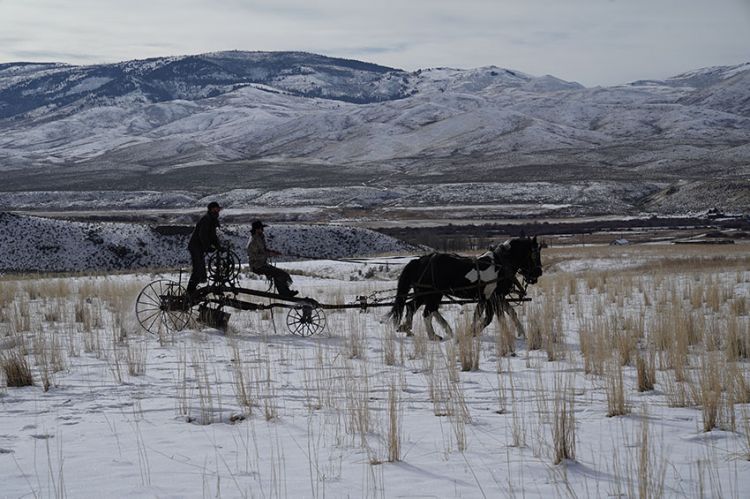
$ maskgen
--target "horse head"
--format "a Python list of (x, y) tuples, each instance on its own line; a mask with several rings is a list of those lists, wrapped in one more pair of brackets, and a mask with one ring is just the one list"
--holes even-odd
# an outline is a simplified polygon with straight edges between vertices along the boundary
[(521, 267), (521, 272), (525, 280), (530, 284), (535, 284), (543, 273), (541, 259), (541, 252), (543, 245), (538, 242), (535, 235), (532, 239), (526, 239), (529, 243), (526, 256), (527, 264)]
[(503, 265), (508, 265), (514, 272), (520, 272), (524, 279), (529, 284), (535, 284), (542, 273), (541, 254), (541, 250), (544, 245), (538, 242), (536, 236), (532, 238), (525, 237), (515, 238), (507, 241), (493, 248), (493, 252), (496, 261)]

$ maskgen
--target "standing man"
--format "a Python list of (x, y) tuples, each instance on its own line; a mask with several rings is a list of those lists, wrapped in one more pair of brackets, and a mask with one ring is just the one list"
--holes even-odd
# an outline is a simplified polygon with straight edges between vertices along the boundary
[(187, 287), (187, 292), (188, 296), (193, 294), (198, 284), (207, 280), (207, 276), (205, 260), (206, 253), (220, 249), (221, 245), (218, 238), (216, 231), (220, 226), (219, 221), (219, 214), (222, 208), (216, 201), (209, 203), (207, 207), (207, 213), (203, 215), (196, 225), (189, 242), (188, 247), (191, 256), (192, 266), (192, 272), (189, 279)]
[(259, 220), (252, 222), (251, 231), (251, 238), (247, 245), (247, 249), (251, 270), (255, 273), (273, 279), (278, 292), (282, 297), (289, 298), (297, 295), (298, 291), (294, 290), (290, 290), (289, 286), (293, 283), (289, 274), (283, 270), (273, 266), (268, 263), (268, 256), (280, 256), (281, 253), (267, 248), (264, 232), (265, 225)]

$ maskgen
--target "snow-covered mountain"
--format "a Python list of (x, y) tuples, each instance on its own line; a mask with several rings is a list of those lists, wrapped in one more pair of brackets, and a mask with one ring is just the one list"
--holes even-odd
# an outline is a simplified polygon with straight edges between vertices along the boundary
[(441, 68), (408, 72), (367, 63), (303, 53), (220, 52), (195, 56), (171, 57), (93, 66), (28, 63), (0, 64), (0, 162), (5, 190), (190, 190), (208, 193), (240, 188), (340, 187), (358, 185), (397, 186), (431, 183), (531, 181), (576, 182), (585, 180), (673, 182), (708, 178), (748, 178), (750, 161), (750, 64), (697, 70), (662, 81), (644, 80), (621, 86), (588, 88), (547, 75), (538, 77), (494, 66), (467, 70)]

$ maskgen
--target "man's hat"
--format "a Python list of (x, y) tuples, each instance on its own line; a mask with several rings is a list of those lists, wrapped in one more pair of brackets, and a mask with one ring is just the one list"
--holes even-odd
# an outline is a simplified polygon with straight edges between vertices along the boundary
[(253, 222), (252, 221), (251, 229), (253, 232), (258, 229), (266, 227), (269, 227), (261, 222), (263, 221), (257, 220)]
[(219, 208), (221, 211), (222, 207), (218, 204), (220, 203), (213, 201), (208, 204), (207, 208), (209, 211), (213, 209), (214, 208)]

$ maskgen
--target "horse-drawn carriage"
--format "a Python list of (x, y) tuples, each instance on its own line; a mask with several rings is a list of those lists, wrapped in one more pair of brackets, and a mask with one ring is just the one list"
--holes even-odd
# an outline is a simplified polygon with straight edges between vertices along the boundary
[(326, 326), (325, 310), (359, 309), (362, 313), (373, 307), (392, 307), (389, 315), (395, 324), (405, 320), (400, 329), (410, 333), (413, 314), (423, 304), (425, 321), (430, 339), (441, 339), (434, 331), (432, 324), (433, 317), (442, 325), (448, 335), (452, 335), (450, 327), (438, 310), (441, 304), (477, 304), (474, 319), (476, 333), (488, 325), (494, 315), (509, 313), (522, 333), (522, 328), (510, 304), (531, 300), (526, 295), (527, 286), (536, 282), (541, 275), (541, 246), (535, 238), (516, 238), (497, 246), (478, 258), (470, 258), (444, 253), (433, 253), (410, 261), (400, 275), (396, 295), (384, 298), (377, 293), (367, 296), (357, 296), (352, 302), (344, 304), (325, 304), (311, 298), (285, 297), (277, 293), (239, 287), (240, 260), (230, 248), (224, 248), (212, 254), (208, 263), (208, 283), (189, 296), (179, 280), (161, 279), (153, 281), (143, 288), (136, 300), (136, 315), (142, 327), (151, 333), (180, 331), (188, 327), (193, 320), (212, 327), (226, 328), (230, 315), (225, 308), (253, 311), (287, 309), (286, 324), (292, 335), (309, 336), (322, 332)]

